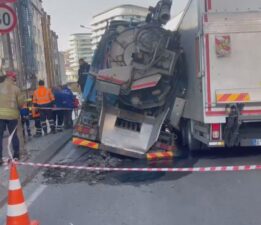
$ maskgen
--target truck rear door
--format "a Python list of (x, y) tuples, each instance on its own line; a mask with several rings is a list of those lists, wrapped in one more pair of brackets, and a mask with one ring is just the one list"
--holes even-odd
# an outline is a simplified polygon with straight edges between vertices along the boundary
[[(206, 13), (204, 21), (205, 59), (205, 91), (206, 113), (207, 117), (221, 117), (226, 115), (225, 108), (232, 104), (241, 103), (245, 106), (242, 114), (253, 115), (261, 115), (261, 12), (256, 11), (254, 12), (248, 11), (242, 12), (238, 11), (233, 13), (223, 12), (210, 12)], [(211, 7), (215, 6), (216, 1), (213, 1)]]

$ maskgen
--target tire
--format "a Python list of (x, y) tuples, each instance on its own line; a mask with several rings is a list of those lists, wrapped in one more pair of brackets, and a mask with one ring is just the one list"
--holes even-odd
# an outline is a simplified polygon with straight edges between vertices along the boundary
[(186, 125), (187, 125), (186, 128), (187, 128), (186, 130), (187, 134), (186, 132), (187, 138), (187, 145), (190, 152), (196, 151), (201, 149), (201, 142), (194, 138), (192, 132), (192, 121), (190, 121), (192, 120), (188, 121)]
[(182, 120), (181, 122), (180, 129), (180, 134), (181, 140), (180, 142), (183, 147), (186, 147), (188, 145), (187, 136), (187, 124), (186, 120)]

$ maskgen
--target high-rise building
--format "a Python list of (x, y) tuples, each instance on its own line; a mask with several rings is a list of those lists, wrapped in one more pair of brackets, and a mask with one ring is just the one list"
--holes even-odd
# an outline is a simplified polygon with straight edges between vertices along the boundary
[(59, 52), (59, 64), (60, 68), (61, 84), (63, 85), (67, 83), (67, 78), (65, 68), (65, 63), (64, 52)]
[(45, 61), (44, 52), (44, 45), (43, 36), (42, 23), (41, 19), (43, 15), (43, 13), (42, 0), (31, 0), (32, 8), (32, 29), (34, 45), (34, 51), (36, 62), (37, 71), (35, 75), (37, 80), (41, 79), (47, 81), (46, 65)]
[(54, 82), (52, 86), (54, 86), (61, 85), (62, 81), (61, 76), (62, 76), (60, 72), (60, 62), (58, 46), (58, 35), (53, 31), (51, 31), (52, 53), (53, 57), (52, 55), (54, 66)]
[(54, 82), (54, 65), (52, 56), (52, 52), (51, 33), (51, 27), (50, 29), (51, 23), (51, 19), (49, 15), (45, 12), (43, 12), (42, 21), (43, 36), (44, 42), (44, 49), (46, 62), (47, 80), (46, 84), (50, 87)]
[(65, 67), (66, 78), (67, 82), (73, 82), (77, 81), (77, 76), (76, 76), (74, 71), (72, 69), (70, 65), (70, 50), (66, 50), (68, 51), (63, 52), (64, 57)]
[(21, 0), (8, 4), (15, 9), (18, 18), (16, 27), (12, 32), (0, 36), (0, 75), (4, 74), (6, 70), (15, 70), (18, 75), (17, 83), (22, 90), (29, 96), (36, 87), (38, 79), (43, 79), (49, 87), (53, 87), (62, 83), (61, 75), (65, 73), (62, 69), (61, 64), (62, 59), (60, 56), (58, 49), (57, 34), (50, 29), (50, 16), (45, 13), (42, 6), (42, 0)]
[(77, 34), (72, 34), (70, 37), (70, 41), (69, 60), (70, 68), (72, 72), (71, 77), (71, 81), (76, 81), (77, 79), (77, 73), (79, 65), (79, 59), (84, 59), (86, 62), (91, 63), (92, 57), (91, 33), (75, 33)]
[[(38, 70), (37, 59), (35, 48), (35, 42), (39, 42), (35, 36), (34, 38), (34, 31), (33, 27), (40, 26), (37, 24), (37, 20), (33, 14), (34, 12), (37, 16), (39, 14), (39, 10), (41, 7), (41, 2), (37, 2), (37, 0), (32, 1), (30, 0), (19, 0), (13, 5), (16, 9), (18, 19), (18, 23), (15, 31), (10, 33), (10, 39), (12, 39), (12, 35), (16, 39), (17, 47), (17, 52), (19, 52), (19, 57), (21, 61), (21, 68), (18, 72), (19, 76), (18, 81), (20, 87), (26, 91), (31, 91), (36, 88), (36, 83), (38, 74)], [(35, 11), (37, 7), (37, 14)], [(39, 35), (38, 38), (42, 38)]]
[[(6, 33), (4, 40), (5, 40), (4, 47), (5, 51), (5, 56), (8, 59), (7, 62), (5, 57), (4, 64), (3, 67), (16, 71), (18, 75), (17, 78), (17, 83), (20, 88), (24, 91), (26, 91), (30, 86), (26, 85), (28, 84), (25, 77), (24, 76), (25, 72), (23, 64), (22, 50), (20, 42), (20, 36), (18, 27), (16, 27), (11, 33), (7, 34)], [(1, 36), (4, 37), (4, 35)]]
[(96, 48), (103, 34), (104, 34), (109, 22), (113, 20), (133, 21), (134, 22), (144, 21), (148, 13), (148, 8), (143, 7), (134, 5), (120, 5), (100, 13), (94, 16), (91, 23), (92, 29), (92, 47), (93, 53)]
[(53, 87), (61, 84), (61, 78), (59, 61), (58, 40), (58, 36), (55, 32), (51, 30), (51, 19), (49, 15), (45, 12), (43, 12), (42, 20), (44, 47), (45, 58), (47, 74), (47, 83), (49, 87)]

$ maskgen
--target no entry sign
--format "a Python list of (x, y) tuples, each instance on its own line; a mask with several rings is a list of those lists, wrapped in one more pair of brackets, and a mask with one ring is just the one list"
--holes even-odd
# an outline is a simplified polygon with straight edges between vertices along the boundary
[(0, 4), (0, 33), (2, 34), (11, 32), (15, 27), (17, 23), (17, 17), (15, 11), (9, 6), (4, 4)]
[(0, 3), (12, 3), (16, 2), (16, 0), (0, 0)]

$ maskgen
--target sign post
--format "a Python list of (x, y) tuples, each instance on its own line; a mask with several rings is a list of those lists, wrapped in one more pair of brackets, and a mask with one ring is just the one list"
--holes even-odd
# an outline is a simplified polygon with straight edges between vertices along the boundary
[[(11, 32), (15, 27), (17, 23), (17, 17), (15, 12), (12, 7), (9, 6), (5, 4), (0, 4), (0, 32), (1, 34), (5, 34)], [(2, 1), (0, 0), (0, 2), (7, 2), (7, 0), (6, 1)], [(10, 0), (8, 2), (12, 1), (12, 2), (14, 1)]]

